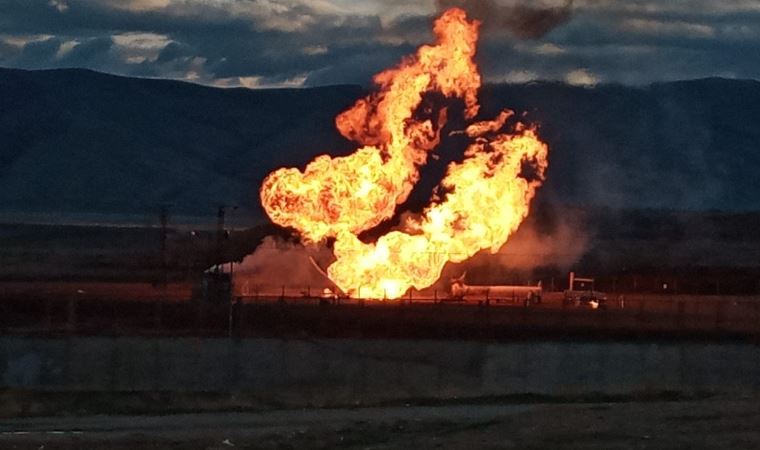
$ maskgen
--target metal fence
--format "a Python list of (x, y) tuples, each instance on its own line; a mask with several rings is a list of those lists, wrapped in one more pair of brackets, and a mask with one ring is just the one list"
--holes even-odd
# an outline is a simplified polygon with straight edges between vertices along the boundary
[(470, 299), (460, 300), (412, 293), (401, 299), (389, 300), (325, 298), (320, 295), (306, 295), (297, 288), (282, 289), (278, 292), (259, 292), (255, 295), (234, 297), (231, 302), (211, 303), (200, 300), (184, 300), (156, 298), (152, 300), (116, 300), (104, 297), (73, 295), (65, 297), (30, 297), (4, 298), (0, 303), (0, 331), (7, 334), (60, 335), (187, 335), (240, 337), (245, 336), (325, 336), (465, 338), (493, 338), (537, 335), (546, 337), (576, 335), (597, 338), (633, 336), (646, 337), (741, 337), (754, 339), (760, 335), (760, 301), (756, 298), (674, 296), (667, 298), (647, 294), (623, 295), (608, 300), (606, 307), (595, 309), (564, 304), (561, 293), (547, 293), (540, 304), (527, 305), (520, 299)]

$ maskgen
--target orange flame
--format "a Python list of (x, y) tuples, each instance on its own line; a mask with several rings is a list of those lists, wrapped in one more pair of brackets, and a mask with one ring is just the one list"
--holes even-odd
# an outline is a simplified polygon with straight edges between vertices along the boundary
[(347, 157), (319, 156), (302, 172), (294, 168), (278, 169), (265, 179), (260, 191), (263, 208), (276, 224), (296, 228), (307, 241), (319, 241), (328, 237), (336, 237), (334, 250), (337, 261), (328, 268), (328, 276), (345, 292), (352, 296), (370, 298), (398, 298), (411, 287), (419, 289), (432, 285), (439, 277), (446, 261), (462, 262), (483, 249), (498, 250), (528, 214), (530, 202), (542, 181), (547, 164), (547, 147), (537, 137), (534, 130), (518, 124), (515, 134), (497, 133), (514, 113), (505, 110), (495, 120), (472, 123), (464, 132), (475, 141), (465, 151), (463, 162), (450, 164), (442, 185), (449, 193), (441, 200), (427, 208), (419, 218), (408, 220), (401, 229), (384, 235), (375, 244), (365, 244), (356, 235), (394, 216), (397, 205), (405, 201), (419, 178), (419, 167), (426, 163), (428, 155), (439, 144), (441, 128), (446, 124), (446, 109), (442, 110), (435, 122), (413, 118), (426, 93), (435, 92), (464, 101), (466, 119), (473, 119), (478, 111), (477, 94), (481, 81), (474, 61), (479, 22), (467, 20), (465, 12), (454, 7), (435, 21), (436, 44), (422, 46), (417, 53), (399, 66), (376, 75), (374, 80), (380, 89), (337, 117), (336, 124), (342, 135), (363, 146)]

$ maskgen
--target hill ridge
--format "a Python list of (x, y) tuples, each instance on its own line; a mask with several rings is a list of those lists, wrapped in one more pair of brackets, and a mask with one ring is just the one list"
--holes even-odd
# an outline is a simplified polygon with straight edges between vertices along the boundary
[[(353, 85), (279, 89), (216, 88), (182, 81), (127, 77), (80, 69), (21, 70), (0, 68), (0, 212), (144, 213), (163, 203), (171, 203), (179, 214), (205, 214), (221, 203), (240, 205), (240, 214), (261, 218), (257, 189), (265, 174), (280, 166), (302, 167), (318, 153), (347, 154), (355, 147), (336, 132), (333, 117), (365, 93), (365, 88)], [(506, 107), (525, 114), (525, 119), (540, 124), (541, 136), (550, 144), (550, 165), (545, 186), (539, 195), (542, 201), (593, 206), (742, 210), (760, 210), (760, 187), (753, 181), (760, 161), (757, 145), (760, 140), (760, 81), (710, 78), (651, 84), (647, 86), (600, 85), (590, 88), (579, 88), (559, 83), (487, 84), (480, 90), (484, 118)], [(436, 180), (426, 180), (415, 192), (414, 201), (425, 202)], [(440, 152), (450, 152), (454, 143), (445, 143)]]

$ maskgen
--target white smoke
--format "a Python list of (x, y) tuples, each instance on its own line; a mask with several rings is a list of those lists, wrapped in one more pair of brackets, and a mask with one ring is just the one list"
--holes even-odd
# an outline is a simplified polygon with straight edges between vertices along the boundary
[(323, 245), (305, 245), (284, 241), (268, 235), (251, 255), (246, 256), (240, 264), (235, 268), (234, 281), (237, 291), (243, 296), (266, 295), (280, 295), (284, 287), (286, 295), (317, 295), (326, 288), (333, 287), (331, 283), (314, 265), (311, 259), (324, 268), (334, 260), (331, 250)]

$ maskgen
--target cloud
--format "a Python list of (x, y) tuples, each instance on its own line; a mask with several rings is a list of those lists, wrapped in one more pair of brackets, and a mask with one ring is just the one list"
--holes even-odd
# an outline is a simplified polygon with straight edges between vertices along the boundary
[(315, 45), (313, 46), (309, 46), (302, 49), (302, 53), (306, 55), (316, 55), (327, 54), (329, 51), (326, 45)]
[(578, 69), (568, 72), (565, 77), (565, 80), (568, 84), (582, 86), (592, 86), (598, 84), (599, 80), (597, 76), (592, 73), (587, 70), (589, 69), (581, 68), (583, 69)]
[(547, 42), (549, 43), (544, 43), (539, 45), (535, 47), (535, 52), (540, 55), (556, 55), (565, 53), (565, 50), (559, 46), (553, 43)]
[(649, 19), (632, 18), (624, 20), (621, 25), (621, 29), (637, 33), (648, 34), (657, 36), (672, 35), (682, 37), (705, 38), (712, 38), (715, 34), (715, 29), (711, 26), (697, 23), (679, 22), (671, 22)]
[(115, 7), (135, 11), (145, 11), (158, 10), (166, 8), (172, 3), (171, 0), (116, 0), (118, 1), (109, 2)]
[(522, 2), (506, 5), (495, 0), (437, 0), (439, 10), (444, 10), (453, 7), (460, 7), (466, 10), (471, 16), (481, 20), (486, 30), (507, 30), (519, 38), (528, 39), (536, 39), (543, 36), (555, 28), (567, 22), (571, 19), (573, 11), (573, 1), (569, 0), (559, 5), (541, 5), (536, 2), (529, 3)]
[(536, 72), (532, 72), (527, 70), (513, 70), (506, 73), (504, 77), (497, 81), (502, 81), (508, 83), (513, 83), (520, 84), (525, 83), (539, 79), (541, 78)]
[(69, 41), (62, 42), (56, 54), (56, 58), (60, 60), (72, 51), (76, 46), (80, 44), (80, 42), (76, 40), (67, 40)]
[(166, 48), (173, 43), (168, 36), (152, 33), (125, 33), (114, 35), (112, 38), (120, 59), (130, 64), (143, 63), (151, 63), (156, 61), (160, 55), (164, 54)]
[(4, 39), (0, 38), (0, 60), (9, 60), (15, 58), (21, 52), (21, 47), (10, 42)]
[(50, 0), (48, 4), (56, 9), (61, 13), (65, 13), (69, 8), (68, 4), (65, 1), (61, 0)]
[(24, 45), (20, 55), (18, 56), (17, 61), (21, 64), (29, 68), (36, 68), (44, 66), (43, 62), (54, 59), (61, 45), (61, 40), (56, 37), (51, 37), (47, 39), (31, 41)]
[(62, 65), (71, 67), (94, 66), (102, 67), (103, 63), (109, 63), (107, 54), (113, 46), (113, 39), (110, 37), (100, 37), (87, 40), (75, 46), (68, 52), (64, 56), (61, 60)]
[(750, 79), (760, 72), (760, 60), (747, 57), (760, 46), (760, 1), (748, 0), (662, 2), (653, 0), (430, 0), (415, 2), (393, 0), (1, 0), (0, 5), (0, 66), (23, 68), (82, 67), (127, 75), (179, 78), (212, 85), (235, 83), (252, 86), (291, 85), (302, 80), (304, 85), (347, 83), (369, 84), (373, 74), (396, 63), (417, 46), (432, 39), (430, 25), (438, 8), (462, 4), (485, 22), (478, 57), (486, 81), (544, 79), (642, 84), (654, 81), (721, 75)]
[(275, 87), (282, 88), (292, 87), (291, 88), (303, 86), (307, 75), (302, 74), (288, 79), (278, 79), (272, 82), (266, 77), (234, 77), (217, 79), (214, 84), (219, 87), (245, 87), (250, 89), (271, 88)]

